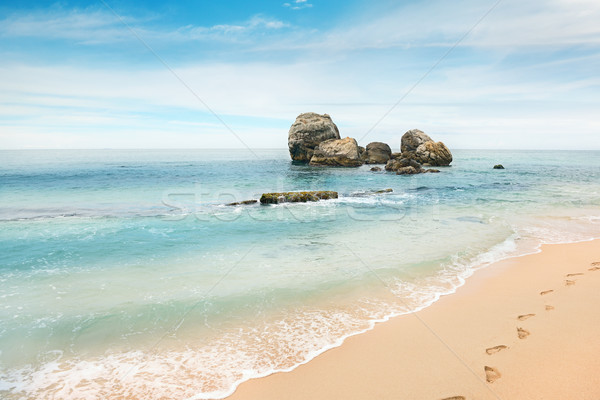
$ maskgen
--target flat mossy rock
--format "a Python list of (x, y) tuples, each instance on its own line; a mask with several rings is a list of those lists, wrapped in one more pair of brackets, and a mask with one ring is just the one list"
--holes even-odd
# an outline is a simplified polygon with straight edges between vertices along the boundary
[(284, 192), (266, 193), (261, 196), (260, 201), (261, 204), (274, 204), (285, 203), (304, 202), (315, 201), (338, 198), (338, 193), (334, 191), (306, 191), (304, 192)]

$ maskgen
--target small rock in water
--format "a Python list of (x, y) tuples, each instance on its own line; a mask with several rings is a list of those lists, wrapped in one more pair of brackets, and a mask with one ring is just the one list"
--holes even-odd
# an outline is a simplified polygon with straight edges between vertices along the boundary
[(381, 171), (383, 170), (379, 167), (374, 167), (370, 168), (370, 171), (377, 172), (377, 171)]
[(375, 191), (375, 193), (379, 194), (380, 193), (388, 193), (393, 192), (393, 189), (389, 188), (385, 189)]
[(501, 164), (496, 164), (498, 165), (494, 165), (493, 169), (505, 169), (503, 165)]

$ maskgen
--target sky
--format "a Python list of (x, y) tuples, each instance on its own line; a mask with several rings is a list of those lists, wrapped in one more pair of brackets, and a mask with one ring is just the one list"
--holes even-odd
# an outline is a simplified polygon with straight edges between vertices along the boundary
[(401, 134), (416, 127), (452, 148), (513, 149), (600, 149), (600, 2), (596, 0), (435, 0), (425, 1), (309, 0), (53, 1), (2, 0), (0, 10), (0, 149), (56, 148), (287, 148), (287, 130), (300, 112), (328, 113), (344, 136), (355, 137), (361, 146), (373, 141), (383, 141), (399, 152)]

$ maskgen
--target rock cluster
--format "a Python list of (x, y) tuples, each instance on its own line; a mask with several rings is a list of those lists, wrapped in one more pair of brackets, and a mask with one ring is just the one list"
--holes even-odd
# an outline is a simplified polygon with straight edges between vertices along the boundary
[[(433, 170), (426, 170), (421, 166), (448, 166), (452, 160), (452, 155), (449, 149), (441, 142), (435, 142), (425, 133), (417, 129), (410, 130), (401, 137), (401, 153), (393, 153), (388, 144), (380, 142), (371, 142), (365, 147), (359, 146), (355, 139), (347, 137), (341, 140), (338, 128), (327, 114), (305, 113), (299, 115), (291, 127), (288, 134), (288, 146), (292, 160), (306, 162), (313, 166), (324, 166), (357, 167), (364, 164), (386, 164), (386, 170), (402, 174), (428, 172)], [(390, 161), (400, 161), (391, 164)]]

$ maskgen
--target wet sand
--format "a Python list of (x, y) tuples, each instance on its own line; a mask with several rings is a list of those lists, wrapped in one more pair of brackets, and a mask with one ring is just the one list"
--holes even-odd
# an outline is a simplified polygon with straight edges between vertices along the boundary
[(229, 399), (292, 400), (349, 399), (505, 399), (600, 399), (600, 240), (588, 242), (543, 246), (540, 253), (502, 261), (478, 271), (454, 294), (443, 297), (430, 307), (416, 313), (397, 317), (364, 334), (348, 338), (341, 347), (330, 350), (290, 372), (275, 374), (243, 383)]

